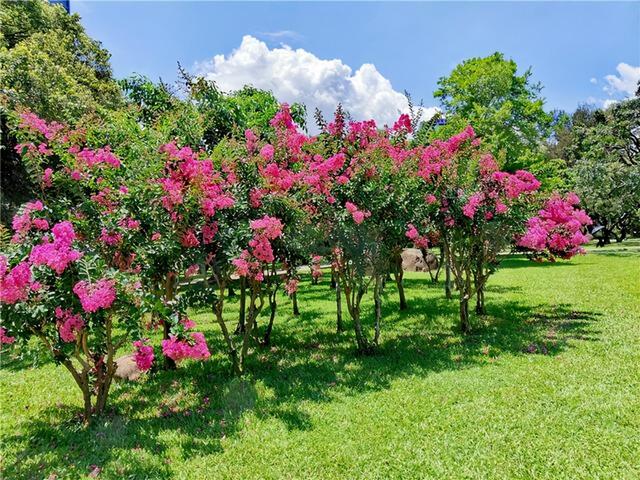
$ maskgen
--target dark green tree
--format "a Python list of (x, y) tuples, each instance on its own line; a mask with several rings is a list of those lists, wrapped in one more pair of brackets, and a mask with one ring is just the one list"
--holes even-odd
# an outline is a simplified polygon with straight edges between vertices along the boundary
[(540, 160), (542, 140), (549, 135), (553, 117), (544, 110), (544, 99), (541, 95), (542, 86), (538, 83), (532, 83), (532, 73), (530, 68), (520, 75), (517, 71), (517, 64), (512, 60), (505, 60), (503, 53), (496, 53), (484, 58), (472, 58), (464, 61), (453, 70), (450, 75), (439, 79), (438, 88), (434, 93), (434, 97), (440, 100), (441, 107), (446, 117), (446, 125), (433, 130), (431, 138), (447, 138), (460, 131), (468, 124), (472, 125), (486, 148), (490, 149), (502, 163), (504, 169), (511, 171), (521, 168), (528, 168)]

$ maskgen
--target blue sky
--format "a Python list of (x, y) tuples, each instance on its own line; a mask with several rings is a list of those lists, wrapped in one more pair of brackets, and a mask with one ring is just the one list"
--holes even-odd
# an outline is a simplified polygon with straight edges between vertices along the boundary
[[(281, 83), (292, 82), (281, 95), (290, 95), (311, 80), (307, 77), (297, 80), (293, 77), (306, 68), (307, 52), (319, 60), (340, 59), (336, 65), (322, 65), (311, 58), (310, 69), (319, 68), (319, 75), (330, 75), (330, 80), (320, 80), (315, 88), (324, 88), (325, 83), (340, 90), (355, 88), (354, 74), (364, 64), (373, 64), (376, 68), (362, 76), (366, 85), (381, 85), (380, 78), (389, 80), (395, 92), (410, 91), (415, 99), (424, 99), (425, 105), (436, 105), (432, 93), (439, 77), (448, 74), (457, 63), (472, 56), (484, 56), (499, 50), (515, 60), (522, 71), (531, 65), (535, 80), (542, 82), (548, 107), (571, 110), (585, 101), (599, 102), (624, 96), (604, 78), (608, 75), (622, 75), (615, 70), (621, 62), (631, 67), (640, 67), (640, 2), (542, 3), (475, 2), (468, 3), (336, 3), (82, 2), (71, 0), (71, 10), (80, 14), (90, 35), (99, 40), (111, 51), (115, 74), (120, 77), (136, 72), (170, 81), (176, 79), (176, 60), (191, 70), (217, 55), (229, 55), (241, 46), (245, 34), (264, 43), (269, 51), (289, 44), (294, 53), (273, 56), (258, 43), (242, 45), (263, 51), (247, 62), (275, 62), (273, 70), (243, 66), (240, 56), (232, 62), (197, 67), (224, 86), (231, 87), (251, 76), (262, 77), (274, 71), (283, 75), (274, 84), (277, 91)], [(293, 63), (299, 68), (294, 72), (286, 69)], [(348, 65), (353, 73), (343, 72)]]

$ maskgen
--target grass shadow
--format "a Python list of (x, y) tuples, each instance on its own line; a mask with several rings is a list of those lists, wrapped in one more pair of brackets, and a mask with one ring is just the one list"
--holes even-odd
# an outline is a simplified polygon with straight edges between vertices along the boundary
[[(221, 336), (214, 326), (209, 325), (208, 340), (214, 356), (206, 363), (188, 363), (173, 372), (159, 371), (134, 383), (119, 383), (113, 387), (110, 412), (88, 428), (81, 428), (77, 419), (69, 421), (70, 406), (46, 408), (38, 419), (26, 422), (13, 434), (2, 439), (3, 443), (16, 446), (19, 461), (4, 467), (5, 478), (41, 478), (54, 471), (61, 477), (86, 475), (94, 465), (104, 465), (117, 459), (116, 474), (123, 478), (173, 478), (172, 464), (157, 460), (175, 454), (177, 441), (182, 457), (196, 456), (201, 452), (222, 453), (224, 438), (237, 435), (247, 418), (277, 420), (288, 430), (312, 430), (313, 424), (303, 405), (309, 402), (331, 402), (338, 396), (355, 396), (386, 389), (397, 379), (447, 370), (456, 370), (497, 362), (504, 356), (537, 354), (556, 355), (569, 347), (571, 341), (594, 341), (599, 333), (594, 326), (600, 314), (594, 311), (577, 311), (569, 305), (524, 305), (503, 298), (517, 289), (510, 287), (489, 287), (492, 294), (487, 317), (474, 317), (474, 331), (464, 337), (457, 332), (457, 301), (443, 298), (442, 283), (432, 283), (426, 278), (406, 278), (410, 309), (399, 312), (395, 284), (389, 282), (383, 294), (383, 334), (379, 352), (370, 356), (360, 356), (355, 353), (352, 331), (335, 334), (335, 313), (331, 309), (335, 298), (327, 279), (316, 286), (300, 289), (301, 316), (292, 317), (289, 300), (282, 301), (273, 334), (273, 348), (254, 348), (247, 365), (250, 376), (242, 380), (231, 378)], [(364, 307), (363, 316), (369, 328), (374, 309), (369, 301)], [(521, 264), (520, 258), (504, 261), (506, 268)], [(345, 328), (352, 326), (344, 309)], [(319, 297), (323, 308), (312, 308)]]

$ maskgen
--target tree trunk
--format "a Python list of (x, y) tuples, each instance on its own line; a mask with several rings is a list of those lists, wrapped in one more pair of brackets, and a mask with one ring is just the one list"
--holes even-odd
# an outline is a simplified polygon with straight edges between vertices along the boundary
[(484, 304), (484, 292), (485, 274), (482, 261), (478, 260), (476, 263), (476, 270), (474, 273), (474, 277), (476, 296), (476, 306), (475, 310), (476, 314), (481, 315), (486, 315), (486, 312)]
[(358, 352), (362, 354), (368, 354), (371, 352), (372, 346), (364, 334), (360, 313), (361, 313), (360, 306), (361, 300), (364, 293), (360, 287), (356, 292), (351, 293), (352, 301), (349, 303), (349, 291), (346, 294), (350, 315), (353, 320)]
[(275, 289), (269, 296), (270, 318), (267, 326), (265, 330), (261, 344), (263, 346), (269, 346), (270, 344), (271, 333), (276, 315), (277, 307), (277, 303), (276, 299), (277, 289)]
[[(165, 280), (165, 291), (164, 300), (166, 304), (173, 301), (175, 295), (174, 282), (174, 273), (167, 273)], [(164, 356), (164, 370), (176, 370), (176, 365), (175, 361), (167, 356)], [(163, 339), (169, 339), (170, 331), (170, 325), (166, 319), (164, 319), (163, 324)]]
[(246, 305), (246, 278), (242, 277), (240, 281), (240, 292), (239, 313), (239, 317), (237, 326), (234, 333), (237, 335), (243, 333), (245, 329)]
[(460, 300), (460, 317), (461, 333), (465, 334), (469, 333), (470, 329), (470, 325), (468, 303), (468, 299), (465, 295), (461, 295)]
[(441, 271), (444, 261), (444, 248), (440, 248), (440, 254), (438, 262), (438, 266), (436, 272), (435, 277), (432, 278), (433, 282), (437, 283), (439, 279), (439, 275)]
[(394, 273), (395, 281), (397, 286), (399, 297), (399, 308), (401, 311), (407, 309), (408, 307), (405, 294), (403, 282), (403, 277), (404, 273), (402, 267), (402, 257), (400, 255), (395, 261), (395, 265)]
[(460, 324), (462, 333), (465, 334), (469, 333), (471, 329), (469, 314), (469, 302), (471, 295), (471, 273), (468, 269), (460, 273), (465, 275), (465, 277), (460, 279), (458, 283), (460, 294)]
[(92, 414), (93, 412), (91, 396), (91, 392), (89, 384), (88, 371), (86, 367), (79, 373), (75, 368), (71, 360), (67, 359), (62, 362), (63, 364), (72, 375), (82, 393), (83, 399), (83, 422), (87, 425), (91, 423)]
[[(219, 291), (218, 298), (214, 305), (214, 313), (217, 321), (221, 329), (226, 344), (229, 357), (232, 363), (232, 373), (237, 376), (241, 375), (241, 371), (236, 347), (228, 329), (224, 321), (223, 315), (224, 299), (225, 286), (224, 283), (219, 283)], [(243, 280), (243, 286), (244, 284), (244, 277)]]
[[(374, 292), (375, 315), (374, 330), (374, 334), (373, 345), (377, 347), (378, 343), (380, 334), (381, 310), (381, 298), (380, 293), (382, 288), (382, 284), (380, 276), (376, 275), (375, 279)], [(406, 309), (406, 303), (405, 306)]]
[(486, 311), (484, 297), (484, 290), (483, 288), (479, 288), (476, 293), (476, 314), (481, 315), (486, 315)]
[(341, 333), (344, 329), (343, 325), (342, 312), (342, 302), (341, 287), (339, 277), (337, 277), (335, 289), (336, 297), (336, 329), (337, 333)]
[(293, 305), (293, 315), (295, 316), (299, 316), (300, 314), (297, 298), (297, 292), (294, 292), (291, 297)]
[(250, 299), (248, 315), (245, 324), (245, 330), (243, 334), (243, 341), (239, 361), (239, 370), (242, 376), (245, 372), (245, 362), (254, 329), (257, 333), (257, 318), (263, 306), (263, 300), (260, 295), (260, 306), (256, 305), (256, 301), (259, 297), (259, 292), (260, 286), (253, 283), (250, 287)]
[(447, 299), (452, 299), (451, 282), (451, 267), (450, 262), (447, 255), (445, 255), (445, 295)]

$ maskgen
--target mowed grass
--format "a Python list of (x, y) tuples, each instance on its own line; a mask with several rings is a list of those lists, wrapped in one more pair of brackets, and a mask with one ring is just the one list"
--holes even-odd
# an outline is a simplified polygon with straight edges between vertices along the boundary
[[(334, 298), (326, 277), (320, 285), (302, 284), (300, 298), (301, 317), (292, 317), (290, 301), (281, 296), (271, 349), (255, 349), (249, 363), (250, 376), (244, 382), (230, 378), (219, 331), (206, 310), (192, 315), (207, 336), (213, 356), (207, 363), (185, 363), (175, 372), (160, 372), (135, 383), (117, 382), (112, 391), (110, 413), (86, 430), (77, 422), (81, 396), (67, 371), (47, 361), (35, 366), (4, 353), (0, 376), (0, 434), (3, 478), (81, 478), (91, 474), (110, 479), (137, 478), (203, 479), (208, 478), (486, 478), (609, 479), (640, 478), (640, 251), (633, 242), (630, 247), (612, 245), (565, 263), (537, 264), (520, 257), (509, 257), (490, 282), (486, 297), (489, 317), (475, 320), (475, 333), (465, 338), (457, 333), (457, 302), (444, 299), (441, 284), (431, 284), (425, 274), (409, 274), (406, 283), (410, 311), (397, 312), (397, 293), (392, 282), (386, 287), (381, 352), (368, 358), (355, 355), (352, 330), (336, 336)], [(234, 324), (237, 312), (229, 310), (229, 326)], [(373, 312), (370, 300), (364, 314), (370, 319)]]

